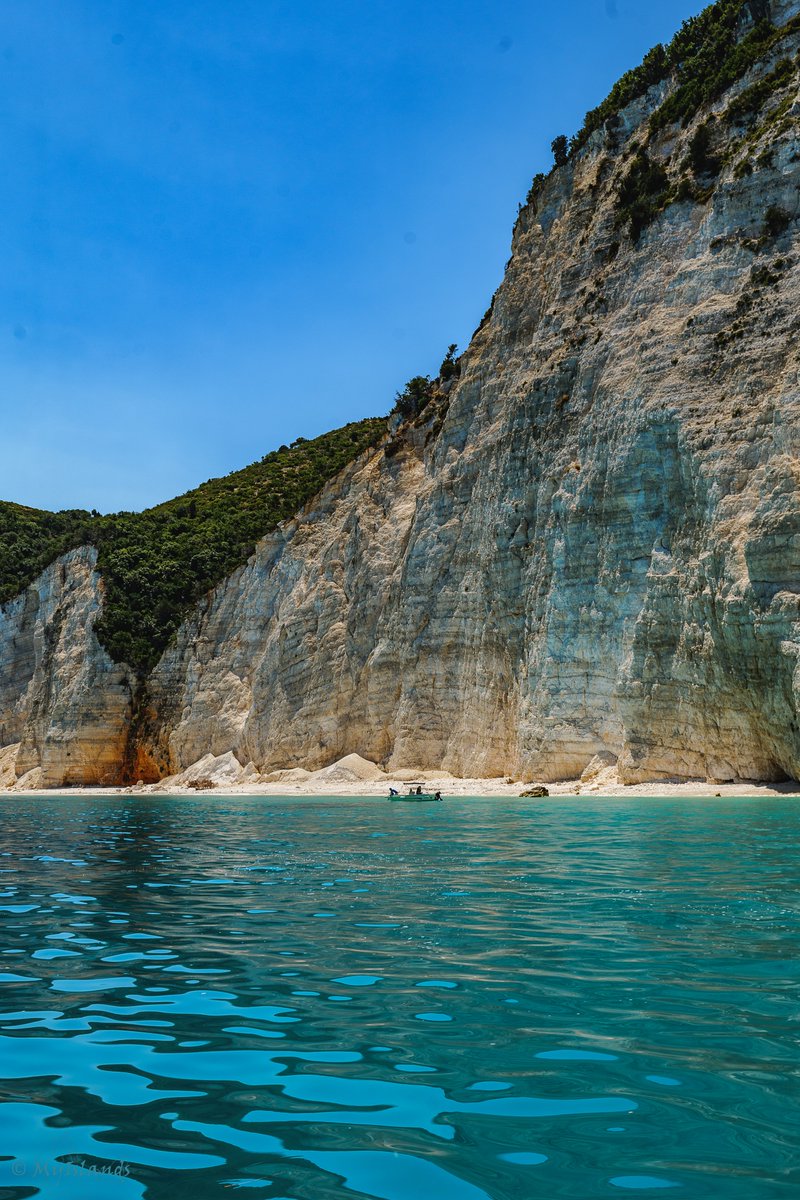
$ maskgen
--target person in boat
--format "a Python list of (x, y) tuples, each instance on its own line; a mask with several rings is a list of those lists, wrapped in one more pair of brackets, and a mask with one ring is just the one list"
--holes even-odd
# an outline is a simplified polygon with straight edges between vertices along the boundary
[(411, 796), (415, 795), (415, 793), (413, 788), (412, 786), (409, 790), (409, 796)]
[(434, 799), (437, 801), (441, 801), (441, 793), (438, 791), (436, 791)]
[(399, 794), (398, 790), (390, 786), (389, 791), (390, 797), (393, 797), (399, 795)]
[(420, 796), (423, 794), (421, 785), (420, 787), (419, 785), (416, 790), (416, 795)]

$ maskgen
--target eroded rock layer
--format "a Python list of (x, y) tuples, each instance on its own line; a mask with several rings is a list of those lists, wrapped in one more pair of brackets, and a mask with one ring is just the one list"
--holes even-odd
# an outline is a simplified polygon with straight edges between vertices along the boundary
[[(511, 260), (487, 318), (462, 357), (460, 378), (413, 423), (345, 469), (303, 512), (260, 543), (253, 558), (214, 592), (185, 625), (143, 687), (103, 655), (92, 630), (102, 590), (86, 551), (68, 555), (1, 613), (0, 743), (18, 744), (16, 775), (40, 768), (43, 783), (168, 776), (211, 754), (270, 770), (322, 767), (352, 752), (394, 768), (441, 768), (456, 774), (548, 779), (577, 777), (598, 754), (628, 782), (669, 777), (772, 779), (800, 775), (797, 711), (800, 694), (800, 162), (797, 4), (786, 0), (772, 9), (787, 30), (747, 74), (684, 127), (670, 126), (646, 140), (647, 119), (670, 89), (666, 82), (629, 107), (532, 195), (515, 225)], [(619, 201), (641, 148), (662, 185), (639, 231)], [(739, 111), (735, 102), (762, 80), (760, 109)], [(706, 164), (696, 161), (700, 126), (711, 132)]]
[[(81, 784), (111, 784), (121, 781), (131, 715), (132, 684), (129, 670), (113, 663), (98, 642), (93, 629), (102, 605), (102, 584), (95, 570), (96, 550), (83, 547), (60, 558), (15, 600), (0, 609), (0, 746), (16, 748), (13, 756), (15, 775), (30, 787)], [(11, 765), (8, 753), (3, 764), (7, 775)]]

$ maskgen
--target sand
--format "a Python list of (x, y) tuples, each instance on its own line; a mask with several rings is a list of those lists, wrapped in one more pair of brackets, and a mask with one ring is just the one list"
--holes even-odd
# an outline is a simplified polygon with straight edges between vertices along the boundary
[[(386, 782), (334, 782), (312, 778), (302, 782), (249, 783), (230, 786), (220, 785), (202, 792), (177, 784), (163, 783), (125, 787), (81, 787), (49, 789), (41, 795), (168, 795), (296, 797), (325, 796), (356, 797), (386, 800), (390, 783), (402, 793), (407, 793), (409, 785), (388, 776)], [(737, 798), (800, 797), (800, 784), (794, 781), (778, 784), (747, 782), (716, 784), (700, 781), (657, 782), (626, 786), (608, 782), (588, 783), (575, 780), (547, 784), (551, 798), (587, 797), (600, 798)], [(519, 781), (507, 782), (502, 779), (470, 779), (442, 777), (440, 772), (434, 772), (426, 791), (441, 791), (443, 798), (513, 798), (532, 785)], [(7, 790), (7, 796), (38, 793)], [(426, 776), (420, 772), (419, 779), (425, 788)], [(528, 803), (540, 803), (532, 799)]]

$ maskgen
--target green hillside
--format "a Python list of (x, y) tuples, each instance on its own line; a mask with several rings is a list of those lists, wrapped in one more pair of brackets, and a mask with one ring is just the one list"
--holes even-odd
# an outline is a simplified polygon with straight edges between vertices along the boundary
[(240, 471), (208, 482), (177, 498), (140, 513), (124, 512), (106, 516), (75, 509), (53, 513), (0, 502), (0, 604), (14, 597), (59, 555), (79, 545), (92, 544), (98, 548), (98, 566), (105, 582), (107, 597), (102, 620), (96, 628), (102, 643), (116, 661), (128, 663), (144, 676), (155, 664), (188, 611), (209, 590), (247, 560), (258, 540), (305, 505), (327, 481), (367, 448), (376, 444), (386, 431), (386, 418), (376, 418), (350, 424), (312, 440), (299, 439)]
[[(688, 125), (702, 108), (718, 98), (777, 46), (800, 28), (800, 15), (777, 27), (771, 21), (767, 0), (717, 0), (695, 16), (688, 18), (668, 44), (658, 44), (647, 53), (640, 65), (625, 73), (602, 102), (587, 113), (582, 127), (570, 140), (562, 134), (552, 142), (557, 168), (565, 165), (585, 147), (593, 133), (604, 127), (612, 143), (620, 126), (620, 113), (626, 106), (643, 97), (653, 85), (668, 84), (664, 97), (639, 134), (645, 135), (638, 148), (644, 151), (649, 140), (675, 124)], [(540, 172), (534, 178), (525, 203), (535, 203), (547, 176)], [(655, 212), (659, 205), (649, 205)]]

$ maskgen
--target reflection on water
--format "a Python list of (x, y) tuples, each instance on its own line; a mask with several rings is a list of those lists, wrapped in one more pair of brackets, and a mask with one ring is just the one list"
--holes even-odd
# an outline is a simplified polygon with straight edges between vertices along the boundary
[(4, 801), (0, 896), (0, 1199), (202, 1200), (232, 1191), (279, 1200), (325, 1200), (356, 1195), (384, 1200), (517, 1200), (530, 1196), (583, 1200), (672, 1189), (688, 1198), (759, 1200), (798, 1196), (800, 868), (793, 849), (800, 831), (800, 808), (788, 801), (453, 801), (421, 811), (378, 800), (16, 797)]

